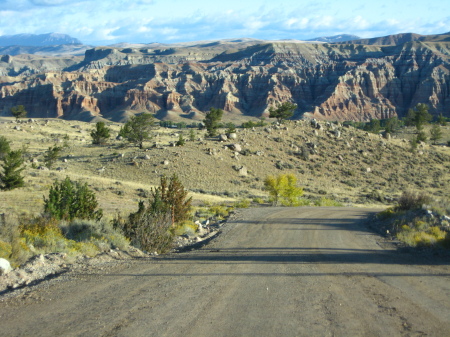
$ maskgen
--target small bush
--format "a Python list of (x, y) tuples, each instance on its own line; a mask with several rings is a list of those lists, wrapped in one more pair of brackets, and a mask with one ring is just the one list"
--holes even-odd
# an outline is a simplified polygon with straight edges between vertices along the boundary
[(127, 248), (130, 242), (121, 233), (114, 229), (111, 223), (103, 221), (99, 221), (76, 219), (68, 223), (62, 223), (59, 227), (61, 228), (62, 232), (67, 239), (73, 240), (79, 242), (90, 242), (95, 244), (99, 250), (107, 250), (113, 248), (118, 248), (123, 250)]
[(256, 196), (253, 200), (254, 203), (259, 204), (263, 204), (267, 202), (263, 199), (264, 198), (257, 197)]
[(399, 197), (398, 203), (395, 209), (398, 210), (409, 210), (420, 209), (423, 205), (427, 205), (431, 203), (432, 200), (430, 196), (422, 192), (416, 193), (415, 193), (411, 191), (405, 191), (400, 198)]
[(228, 207), (224, 205), (212, 205), (214, 206), (210, 206), (208, 210), (212, 215), (218, 219), (222, 219), (228, 216), (229, 212)]
[(174, 235), (181, 236), (179, 235), (183, 235), (194, 236), (198, 228), (198, 227), (194, 222), (190, 221), (186, 221), (181, 224), (176, 226), (173, 230)]
[(394, 216), (396, 213), (393, 208), (390, 207), (383, 211), (378, 213), (377, 215), (378, 219), (385, 220), (390, 218)]
[(325, 197), (321, 197), (320, 199), (316, 199), (314, 202), (314, 206), (325, 207), (332, 207), (330, 206), (336, 207), (340, 207), (343, 205), (339, 202)]
[(240, 199), (240, 200), (234, 203), (234, 207), (237, 208), (249, 208), (251, 204), (251, 201), (248, 199)]
[(130, 239), (132, 245), (144, 250), (151, 252), (156, 251), (159, 253), (164, 253), (168, 251), (173, 247), (174, 231), (175, 227), (172, 226), (172, 221), (170, 212), (160, 213), (153, 213), (146, 208), (143, 202), (140, 202), (138, 211), (129, 215), (128, 220), (118, 216), (113, 221), (114, 228), (122, 230), (126, 237)]
[(27, 245), (33, 253), (38, 253), (57, 252), (64, 251), (67, 246), (66, 240), (57, 224), (56, 219), (42, 217), (38, 217), (33, 219), (28, 219), (22, 222), (19, 226), (20, 235), (25, 241)]
[(3, 241), (0, 241), (0, 258), (2, 258), (9, 259), (11, 255), (12, 251), (12, 247), (11, 244)]

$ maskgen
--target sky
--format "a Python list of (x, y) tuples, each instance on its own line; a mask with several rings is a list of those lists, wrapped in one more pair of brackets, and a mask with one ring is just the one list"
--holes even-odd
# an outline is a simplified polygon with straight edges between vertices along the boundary
[(94, 0), (0, 0), (0, 35), (60, 33), (69, 35), (91, 45), (108, 45), (121, 42), (138, 43), (149, 43), (153, 42), (168, 43), (243, 38), (255, 38), (267, 40), (294, 39), (303, 40), (324, 36), (332, 36), (340, 34), (352, 34), (365, 38), (376, 37), (400, 33), (437, 34), (450, 32), (450, 12), (447, 0), (379, 0), (375, 1), (335, 0), (316, 0), (312, 1), (292, 0), (261, 1), (253, 0), (227, 0), (221, 1), (207, 0)]

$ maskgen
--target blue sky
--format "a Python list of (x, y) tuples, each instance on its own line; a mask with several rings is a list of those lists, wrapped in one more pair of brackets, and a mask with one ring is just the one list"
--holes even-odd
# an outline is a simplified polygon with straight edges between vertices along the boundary
[(372, 37), (409, 32), (424, 34), (438, 34), (450, 31), (450, 12), (447, 0), (432, 0), (426, 1), (408, 0), (382, 0), (366, 2), (357, 2), (353, 0), (330, 1), (326, 0), (305, 1), (293, 0), (262, 1), (250, 0), (227, 0), (223, 1), (203, 0), (94, 0), (0, 0), (0, 35), (11, 35), (23, 33), (40, 34), (54, 32), (67, 34), (78, 39), (87, 44), (106, 45), (121, 42), (141, 43), (160, 42), (166, 43), (248, 37), (263, 39), (307, 39), (322, 36), (330, 36), (344, 33), (357, 35), (363, 37)]

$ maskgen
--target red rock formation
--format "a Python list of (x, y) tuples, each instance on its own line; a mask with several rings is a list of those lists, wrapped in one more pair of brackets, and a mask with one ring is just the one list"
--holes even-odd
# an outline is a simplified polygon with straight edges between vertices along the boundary
[(166, 118), (193, 116), (197, 118), (211, 107), (221, 108), (230, 113), (257, 116), (267, 115), (268, 108), (279, 102), (290, 101), (299, 105), (295, 117), (308, 116), (321, 119), (336, 120), (365, 120), (403, 115), (418, 103), (427, 103), (435, 114), (442, 113), (450, 117), (450, 42), (411, 42), (400, 46), (381, 47), (377, 46), (276, 43), (254, 46), (234, 53), (215, 56), (207, 62), (155, 63), (145, 64), (147, 56), (141, 54), (133, 56), (131, 50), (126, 53), (104, 48), (87, 51), (85, 60), (68, 72), (46, 72), (42, 74), (22, 77), (0, 77), (0, 113), (8, 116), (10, 107), (20, 104), (25, 106), (31, 117), (52, 117), (77, 118), (78, 114), (103, 117), (118, 120), (129, 110), (138, 112), (147, 111)]

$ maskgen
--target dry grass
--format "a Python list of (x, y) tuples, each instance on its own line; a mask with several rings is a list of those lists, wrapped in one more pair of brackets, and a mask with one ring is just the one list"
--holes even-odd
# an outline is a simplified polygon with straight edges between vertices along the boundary
[[(125, 214), (136, 211), (138, 200), (144, 199), (151, 187), (158, 185), (161, 174), (171, 175), (175, 172), (188, 190), (192, 191), (195, 205), (208, 200), (214, 203), (232, 202), (244, 199), (266, 198), (267, 194), (263, 189), (263, 180), (268, 174), (294, 173), (305, 192), (305, 196), (318, 199), (322, 197), (348, 204), (384, 204), (397, 197), (406, 189), (422, 190), (436, 196), (445, 196), (450, 188), (450, 148), (427, 146), (418, 149), (419, 153), (410, 153), (410, 144), (402, 139), (385, 140), (376, 135), (370, 134), (351, 128), (341, 128), (341, 138), (336, 138), (325, 129), (316, 134), (308, 122), (290, 122), (278, 129), (272, 129), (270, 133), (263, 128), (249, 129), (237, 129), (239, 139), (222, 143), (215, 140), (187, 141), (184, 147), (170, 147), (170, 142), (176, 142), (180, 131), (187, 140), (189, 130), (158, 128), (152, 141), (145, 144), (147, 150), (140, 150), (115, 139), (121, 125), (117, 123), (111, 123), (112, 137), (107, 146), (92, 146), (90, 133), (95, 124), (76, 121), (50, 120), (37, 119), (35, 123), (16, 124), (13, 118), (0, 118), (0, 133), (12, 142), (12, 149), (27, 146), (29, 155), (25, 176), (26, 186), (12, 191), (0, 191), (1, 212), (37, 214), (42, 211), (43, 197), (56, 179), (62, 180), (67, 176), (74, 180), (86, 181), (96, 193), (97, 198), (107, 217), (111, 217), (118, 212)], [(42, 164), (44, 152), (51, 146), (64, 143), (65, 137), (69, 146), (63, 152), (53, 170), (47, 171), (36, 169)], [(300, 148), (309, 143), (315, 143), (315, 150), (306, 161), (299, 156)], [(244, 151), (237, 155), (226, 146), (233, 143), (239, 143)], [(247, 176), (240, 176), (237, 169), (244, 165), (248, 171)], [(196, 130), (197, 137), (204, 138), (204, 131)], [(449, 132), (444, 130), (444, 137), (449, 138)], [(22, 131), (15, 130), (16, 125), (20, 127)], [(155, 148), (151, 147), (155, 143), (160, 145)], [(39, 161), (32, 165), (32, 159)]]

